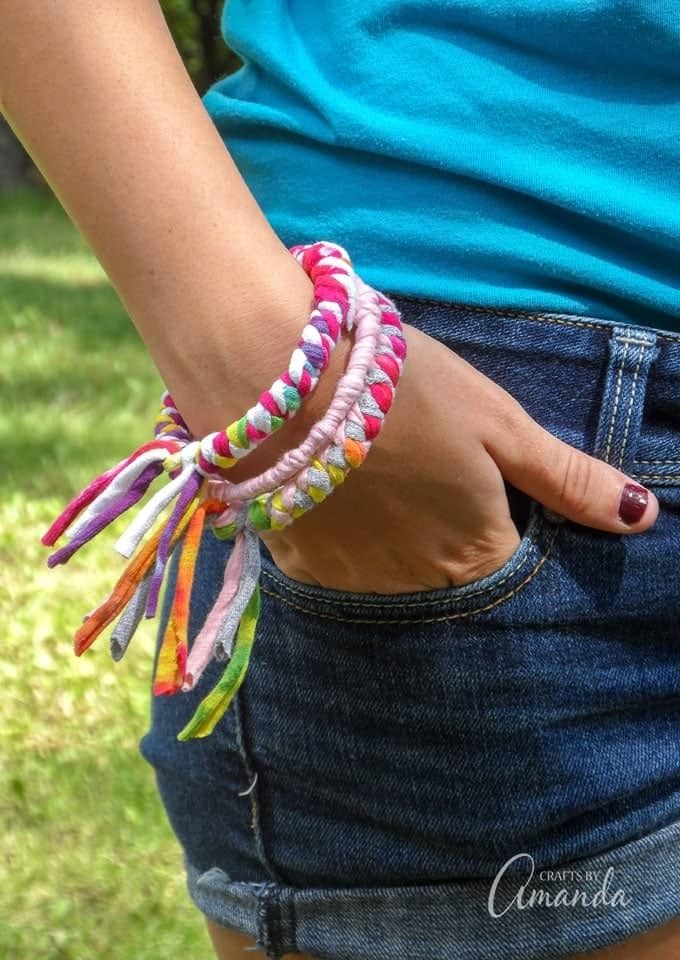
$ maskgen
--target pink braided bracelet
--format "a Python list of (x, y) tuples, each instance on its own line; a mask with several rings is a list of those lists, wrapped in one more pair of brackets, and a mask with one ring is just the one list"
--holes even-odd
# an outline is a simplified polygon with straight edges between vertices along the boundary
[[(209, 735), (238, 690), (247, 669), (260, 607), (258, 530), (281, 529), (328, 496), (353, 467), (361, 465), (390, 408), (407, 350), (398, 310), (388, 298), (366, 285), (356, 274), (343, 247), (323, 241), (289, 249), (314, 282), (313, 308), (287, 369), (239, 420), (197, 442), (166, 391), (155, 427), (155, 438), (94, 480), (67, 507), (41, 539), (49, 546), (79, 517), (70, 532), (70, 542), (49, 557), (48, 565), (66, 562), (75, 551), (126, 510), (140, 500), (156, 476), (165, 470), (172, 480), (149, 501), (116, 544), (117, 552), (132, 558), (109, 597), (86, 617), (75, 638), (76, 654), (84, 653), (104, 627), (123, 611), (110, 639), (113, 658), (120, 659), (143, 616), (154, 617), (166, 563), (174, 546), (181, 545), (176, 591), (158, 658), (154, 690), (157, 695), (191, 689), (213, 656), (229, 661), (222, 678), (198, 708), (178, 739)], [(343, 330), (354, 333), (353, 351), (326, 415), (312, 427), (305, 441), (260, 475), (236, 485), (223, 478), (225, 471), (283, 425), (315, 387)], [(206, 521), (218, 538), (236, 538), (226, 565), (223, 588), (187, 655), (188, 605), (201, 535)], [(168, 518), (160, 514), (177, 497)]]

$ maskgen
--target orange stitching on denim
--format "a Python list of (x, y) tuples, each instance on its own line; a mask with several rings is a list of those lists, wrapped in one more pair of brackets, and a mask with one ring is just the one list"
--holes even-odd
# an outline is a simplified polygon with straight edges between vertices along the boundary
[(624, 350), (619, 362), (615, 393), (613, 410), (611, 415), (609, 431), (603, 452), (603, 459), (609, 463), (609, 456), (613, 434), (616, 422), (616, 418), (623, 376), (625, 359), (628, 349), (628, 344), (626, 343)]
[[(487, 593), (492, 590), (496, 589), (504, 583), (514, 574), (529, 560), (529, 556), (525, 553), (523, 557), (516, 559), (515, 563), (504, 575), (501, 580), (486, 587), (471, 591), (465, 594), (464, 599)], [(289, 584), (272, 572), (262, 569), (262, 574), (277, 583), (288, 592), (300, 595), (307, 599), (306, 591), (298, 587)], [(337, 605), (354, 606), (357, 602), (366, 607), (385, 607), (384, 602), (361, 600), (357, 601), (352, 599), (346, 600), (338, 598), (330, 601)], [(407, 608), (413, 607), (418, 608), (446, 602), (446, 598), (424, 600), (404, 602), (400, 605)], [(545, 518), (542, 514), (534, 520), (535, 528), (534, 533), (538, 534), (545, 527)], [(463, 590), (465, 584), (458, 587), (433, 589)], [(531, 536), (527, 531), (522, 540)], [(536, 510), (542, 509), (538, 504)]]
[[(554, 323), (588, 328), (609, 331), (611, 327), (600, 322), (588, 322), (564, 319), (545, 315), (537, 316), (525, 315), (525, 319), (535, 320), (543, 322)], [(668, 341), (670, 343), (680, 344), (680, 333), (675, 334), (671, 332), (667, 332), (663, 331), (658, 328), (652, 328), (656, 334), (656, 339)]]
[[(392, 624), (407, 623), (430, 623), (465, 618), (488, 610), (513, 596), (534, 578), (545, 562), (552, 550), (560, 527), (556, 527), (552, 533), (546, 549), (533, 569), (526, 577), (510, 591), (502, 596), (497, 598), (484, 606), (467, 611), (462, 611), (434, 617), (405, 618), (401, 619), (366, 617), (368, 618), (340, 617), (324, 613), (312, 608), (303, 606), (277, 593), (261, 587), (262, 592), (284, 603), (293, 608), (316, 617), (342, 623)], [(364, 604), (359, 600), (358, 605), (368, 606), (372, 605), (380, 606), (380, 604)], [(331, 603), (337, 604), (339, 601), (332, 600)], [(438, 602), (446, 604), (445, 599)], [(268, 574), (273, 580), (277, 579)]]
[[(386, 296), (395, 299), (410, 300), (441, 307), (452, 307), (472, 312), (504, 317), (511, 319), (518, 318), (537, 321), (609, 331), (612, 326), (594, 318), (581, 320), (558, 316), (551, 316), (549, 311), (532, 313), (512, 308), (495, 308), (444, 300), (438, 300), (406, 294), (384, 291)], [(657, 340), (664, 340), (670, 343), (680, 343), (680, 334), (654, 327)], [(615, 321), (619, 324), (623, 321)]]
[[(538, 322), (578, 327), (594, 330), (605, 331), (611, 331), (612, 325), (593, 319), (580, 320), (575, 318), (559, 316), (552, 316), (548, 313), (535, 312), (531, 313), (525, 312), (511, 308), (494, 308), (415, 296), (408, 294), (399, 294), (392, 292), (386, 295), (397, 299), (410, 300), (445, 308), (448, 306), (476, 313), (487, 314), (493, 316), (505, 316), (511, 319), (522, 319)], [(680, 345), (680, 334), (654, 327), (657, 342), (664, 341), (670, 344)], [(657, 465), (679, 463), (680, 459), (670, 459), (666, 460), (635, 460), (633, 464), (640, 464), (644, 463)], [(637, 478), (645, 480), (668, 480), (669, 476), (644, 475)], [(633, 338), (621, 338), (621, 342), (641, 342)], [(649, 342), (645, 340), (644, 344), (649, 347)]]
[(545, 315), (524, 315), (525, 319), (562, 325), (573, 326), (589, 329), (595, 329), (605, 331), (611, 330), (610, 326), (596, 321), (593, 322), (574, 320), (558, 317), (552, 317)]
[[(630, 397), (628, 411), (624, 429), (624, 433), (621, 444), (619, 461), (618, 465), (619, 469), (623, 469), (623, 464), (626, 452), (626, 447), (630, 423), (632, 418), (634, 402), (636, 395), (639, 372), (645, 352), (645, 350), (640, 348), (638, 362), (634, 369), (633, 379), (630, 388)], [(641, 341), (633, 341), (638, 343)]]

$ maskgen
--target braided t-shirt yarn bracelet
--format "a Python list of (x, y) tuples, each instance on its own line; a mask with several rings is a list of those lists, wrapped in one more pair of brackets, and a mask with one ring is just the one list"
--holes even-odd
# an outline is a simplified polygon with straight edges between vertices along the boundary
[[(336, 243), (321, 241), (288, 248), (313, 282), (312, 308), (286, 369), (239, 420), (199, 440), (193, 437), (168, 391), (163, 392), (153, 438), (94, 480), (72, 500), (41, 539), (50, 547), (68, 530), (69, 541), (49, 556), (48, 567), (66, 562), (84, 544), (143, 498), (155, 478), (166, 472), (171, 479), (146, 502), (114, 548), (129, 561), (109, 596), (85, 617), (74, 638), (75, 653), (80, 656), (117, 617), (109, 642), (113, 659), (120, 660), (143, 617), (154, 618), (168, 558), (177, 546), (180, 552), (175, 592), (157, 660), (153, 689), (156, 695), (173, 694), (192, 689), (213, 657), (227, 662), (223, 675), (178, 736), (180, 741), (209, 735), (230, 704), (246, 674), (260, 610), (260, 530), (281, 530), (326, 498), (364, 460), (392, 404), (407, 352), (399, 311), (389, 298), (364, 283), (354, 270), (348, 253)], [(313, 425), (304, 441), (260, 475), (239, 483), (228, 482), (227, 471), (292, 417), (315, 388), (342, 333), (353, 335), (351, 354), (324, 417)], [(204, 623), (188, 651), (189, 606), (198, 549), (206, 525), (220, 539), (235, 539), (225, 567), (223, 586)]]

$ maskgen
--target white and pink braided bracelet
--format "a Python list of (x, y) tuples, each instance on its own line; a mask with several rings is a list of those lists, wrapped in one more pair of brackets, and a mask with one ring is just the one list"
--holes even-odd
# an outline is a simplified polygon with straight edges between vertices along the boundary
[[(65, 509), (41, 540), (50, 547), (70, 525), (70, 542), (49, 557), (48, 565), (66, 562), (80, 547), (142, 498), (155, 477), (166, 471), (172, 480), (149, 500), (115, 546), (117, 551), (131, 560), (108, 598), (87, 616), (75, 635), (75, 651), (80, 655), (120, 613), (111, 637), (111, 654), (120, 659), (143, 616), (154, 617), (167, 560), (176, 545), (181, 545), (175, 594), (157, 662), (154, 691), (157, 695), (192, 689), (213, 656), (229, 661), (220, 682), (204, 699), (178, 739), (209, 736), (243, 681), (252, 649), (260, 606), (259, 574), (260, 570), (259, 531), (282, 529), (324, 499), (362, 463), (391, 406), (407, 352), (399, 311), (391, 300), (363, 282), (353, 269), (348, 253), (337, 244), (323, 241), (289, 248), (314, 283), (313, 307), (286, 370), (240, 419), (201, 440), (194, 439), (168, 392), (164, 392), (153, 439), (90, 483)], [(224, 473), (291, 418), (318, 382), (343, 331), (355, 336), (350, 357), (325, 416), (313, 425), (304, 441), (261, 475), (239, 483), (230, 483)], [(225, 568), (223, 588), (188, 653), (187, 645), (188, 609), (199, 543), (206, 522), (217, 537), (236, 540)], [(168, 517), (160, 515), (175, 500)]]

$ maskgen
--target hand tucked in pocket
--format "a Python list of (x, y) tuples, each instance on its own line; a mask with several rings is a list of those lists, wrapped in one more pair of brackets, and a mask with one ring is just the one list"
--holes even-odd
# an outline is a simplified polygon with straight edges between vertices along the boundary
[[(508, 392), (443, 344), (405, 323), (408, 356), (391, 411), (365, 462), (319, 506), (302, 516), (284, 531), (262, 534), (277, 566), (289, 576), (303, 582), (346, 591), (393, 593), (462, 585), (497, 570), (517, 548), (521, 536), (511, 517), (504, 480), (566, 518), (600, 530), (621, 533), (641, 533), (655, 522), (660, 507), (654, 495), (635, 484), (634, 501), (647, 504), (641, 518), (626, 524), (619, 514), (622, 490), (631, 479), (619, 470), (567, 444), (540, 426)], [(278, 434), (285, 447), (299, 442), (286, 425)], [(238, 480), (257, 471), (249, 470), (233, 478)]]

